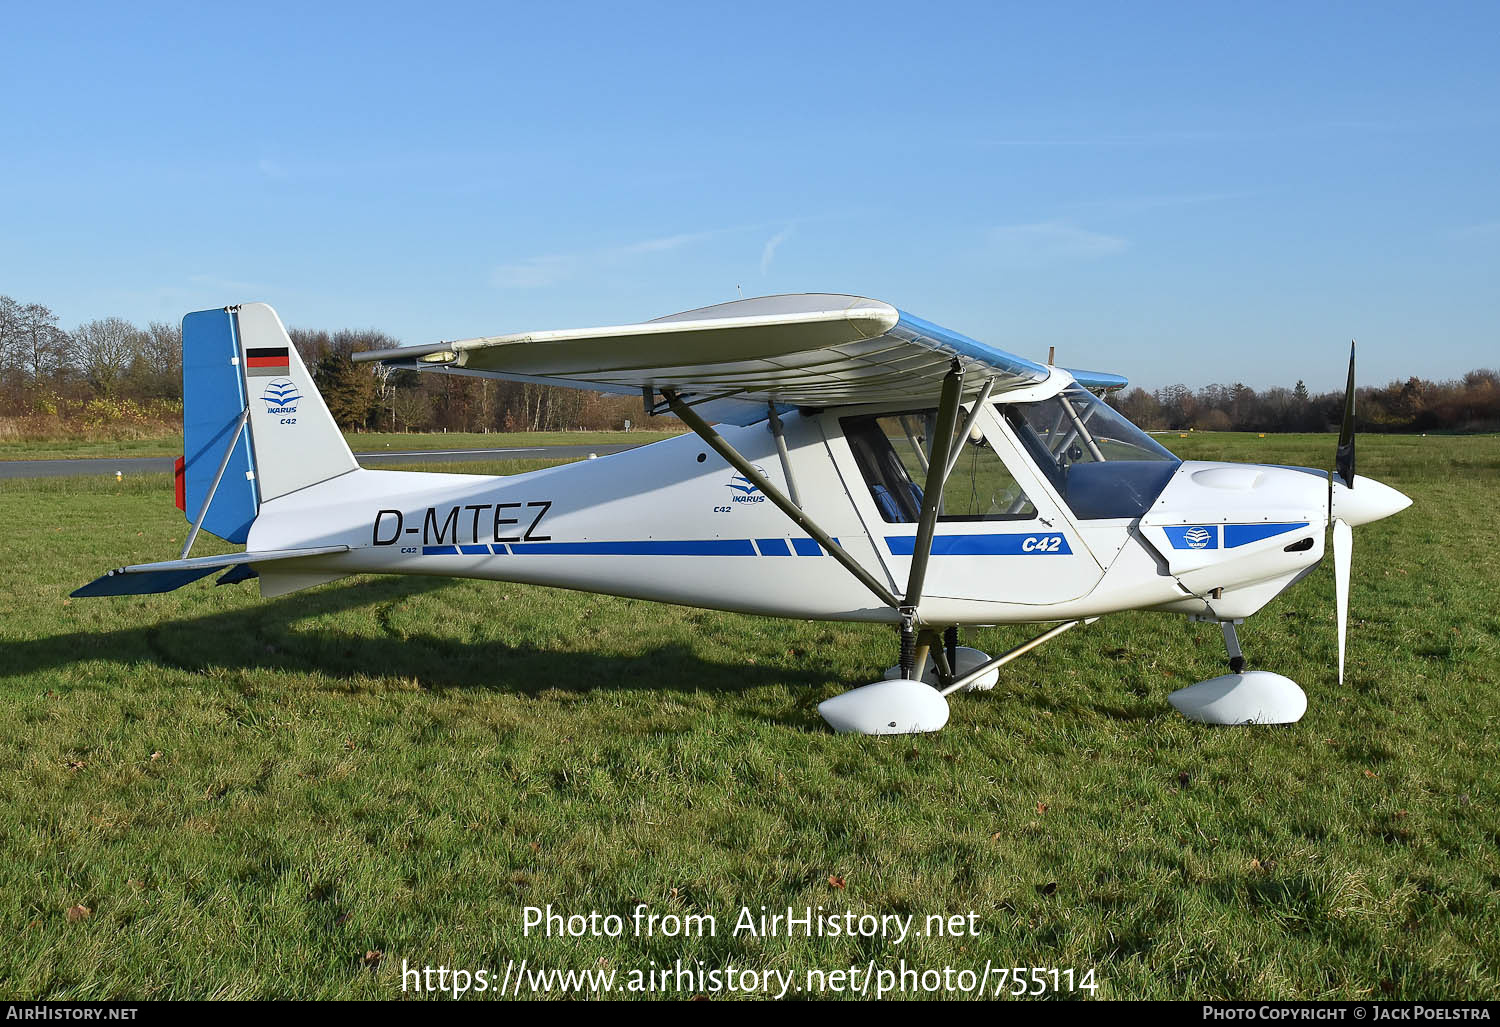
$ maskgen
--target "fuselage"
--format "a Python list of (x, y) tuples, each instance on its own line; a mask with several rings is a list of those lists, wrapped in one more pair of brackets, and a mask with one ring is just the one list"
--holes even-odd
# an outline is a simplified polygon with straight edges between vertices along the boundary
[[(891, 622), (898, 617), (698, 437), (687, 435), (606, 457), (505, 477), (359, 469), (265, 503), (251, 530), (252, 551), (347, 544), (349, 552), (297, 561), (302, 578), (367, 572), (447, 576), (533, 583), (703, 607), (787, 617)], [(1094, 466), (1072, 429), (1046, 426), (1040, 411), (991, 404), (976, 412), (967, 449), (956, 455), (934, 541), (919, 618), (930, 624), (985, 624), (1063, 620), (1145, 608), (1231, 619), (1248, 616), (1314, 567), (1323, 555), (1330, 491), (1326, 474), (1261, 465), (1105, 458), (1085, 431)], [(719, 428), (722, 436), (783, 491), (795, 491), (803, 510), (851, 556), (899, 596), (906, 586), (917, 525), (889, 496), (894, 486), (868, 449), (871, 437), (882, 447), (902, 445), (899, 411), (842, 408), (788, 413), (782, 419), (788, 461), (783, 465), (769, 424)], [(288, 590), (263, 572), (266, 594)], [(921, 438), (909, 439), (920, 458)]]

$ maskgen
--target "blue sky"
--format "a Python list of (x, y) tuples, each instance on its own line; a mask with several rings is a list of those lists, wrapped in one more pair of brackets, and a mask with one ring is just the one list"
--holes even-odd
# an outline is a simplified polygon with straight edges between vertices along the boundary
[(1231, 382), (1340, 388), (1348, 338), (1360, 339), (1363, 383), (1413, 374), (1442, 378), (1500, 361), (1500, 4), (1118, 4), (436, 4), (14, 5), (0, 41), (0, 293), (53, 306), (66, 327), (97, 316), (174, 321), (188, 310), (264, 298), (294, 327), (381, 327), (408, 344), (507, 331), (629, 322), (746, 295), (794, 291), (857, 291), (1034, 359), (1056, 345), (1061, 363), (1118, 371), (1140, 384)]

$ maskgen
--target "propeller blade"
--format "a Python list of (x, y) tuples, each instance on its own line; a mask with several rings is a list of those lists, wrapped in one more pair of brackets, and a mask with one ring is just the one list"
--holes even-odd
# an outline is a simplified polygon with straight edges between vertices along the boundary
[(1344, 408), (1336, 454), (1335, 469), (1347, 487), (1352, 487), (1354, 482), (1355, 466), (1355, 346), (1352, 340), (1347, 381), (1344, 403)]
[(1352, 552), (1352, 529), (1348, 523), (1340, 519), (1334, 519), (1332, 529), (1332, 537), (1335, 571), (1337, 630), (1339, 666), (1339, 684), (1343, 683), (1345, 662), (1347, 618)]

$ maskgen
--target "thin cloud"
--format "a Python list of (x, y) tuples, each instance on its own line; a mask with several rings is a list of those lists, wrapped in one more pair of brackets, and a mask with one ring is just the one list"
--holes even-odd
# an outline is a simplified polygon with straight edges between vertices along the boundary
[(760, 264), (760, 270), (763, 277), (767, 274), (774, 259), (777, 249), (794, 234), (794, 226), (789, 226), (772, 237), (764, 244)]
[(1103, 211), (1126, 214), (1158, 209), (1195, 206), (1233, 201), (1256, 196), (1259, 192), (1252, 190), (1235, 191), (1212, 191), (1129, 196), (1081, 201), (1068, 205), (1068, 209)]
[(706, 240), (720, 234), (720, 230), (694, 233), (686, 233), (641, 241), (624, 246), (601, 251), (602, 255), (610, 259), (647, 253), (668, 252)]
[(499, 266), (492, 273), (491, 279), (493, 284), (501, 288), (524, 289), (540, 288), (556, 284), (571, 277), (576, 268), (577, 258), (566, 255), (553, 255), (528, 258), (520, 261)]
[(991, 250), (1005, 265), (1017, 267), (1039, 267), (1068, 261), (1101, 259), (1121, 252), (1128, 248), (1128, 241), (1124, 238), (1081, 228), (1067, 223), (1053, 221), (1047, 222), (996, 227), (990, 231), (989, 238)]
[[(1273, 139), (1319, 137), (1334, 133), (1377, 135), (1430, 131), (1434, 128), (1434, 119), (1406, 120), (1348, 118), (1316, 122), (1233, 129), (1167, 129), (1130, 132), (1086, 132), (1068, 135), (1017, 135), (975, 138), (970, 141), (975, 145), (1002, 148), (1146, 147), (1220, 143), (1253, 142)], [(1488, 117), (1442, 120), (1455, 126), (1489, 124), (1495, 119)]]
[(549, 287), (572, 278), (586, 270), (615, 265), (631, 258), (674, 251), (703, 242), (726, 231), (722, 229), (652, 238), (617, 246), (566, 254), (556, 254), (531, 257), (498, 266), (491, 273), (491, 283), (499, 288), (528, 289)]
[(1249, 133), (1216, 131), (1167, 131), (1161, 132), (1126, 134), (1106, 134), (1060, 137), (1030, 137), (1024, 136), (975, 139), (978, 145), (993, 147), (1038, 148), (1101, 147), (1127, 147), (1242, 140), (1253, 137)]

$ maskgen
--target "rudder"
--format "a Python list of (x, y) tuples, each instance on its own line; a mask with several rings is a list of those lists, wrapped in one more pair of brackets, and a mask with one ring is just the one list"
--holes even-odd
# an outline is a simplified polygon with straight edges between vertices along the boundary
[[(226, 541), (244, 544), (260, 503), (248, 431), (237, 431), (246, 406), (245, 390), (239, 367), (239, 344), (234, 316), (227, 308), (190, 312), (182, 321), (182, 375), (184, 410), (184, 465), (182, 477), (182, 507), (188, 522), (195, 522), (203, 511), (203, 528)], [(212, 485), (230, 444), (234, 442), (216, 490)], [(202, 508), (212, 489), (212, 503), (205, 513)]]
[[(184, 459), (182, 504), (188, 521), (196, 521), (212, 489), (212, 500), (202, 522), (204, 529), (228, 541), (244, 544), (261, 504), (352, 470), (358, 466), (274, 309), (262, 302), (189, 313), (183, 320)], [(212, 485), (222, 462), (224, 469), (216, 490)], [(244, 415), (249, 429), (235, 433)]]

